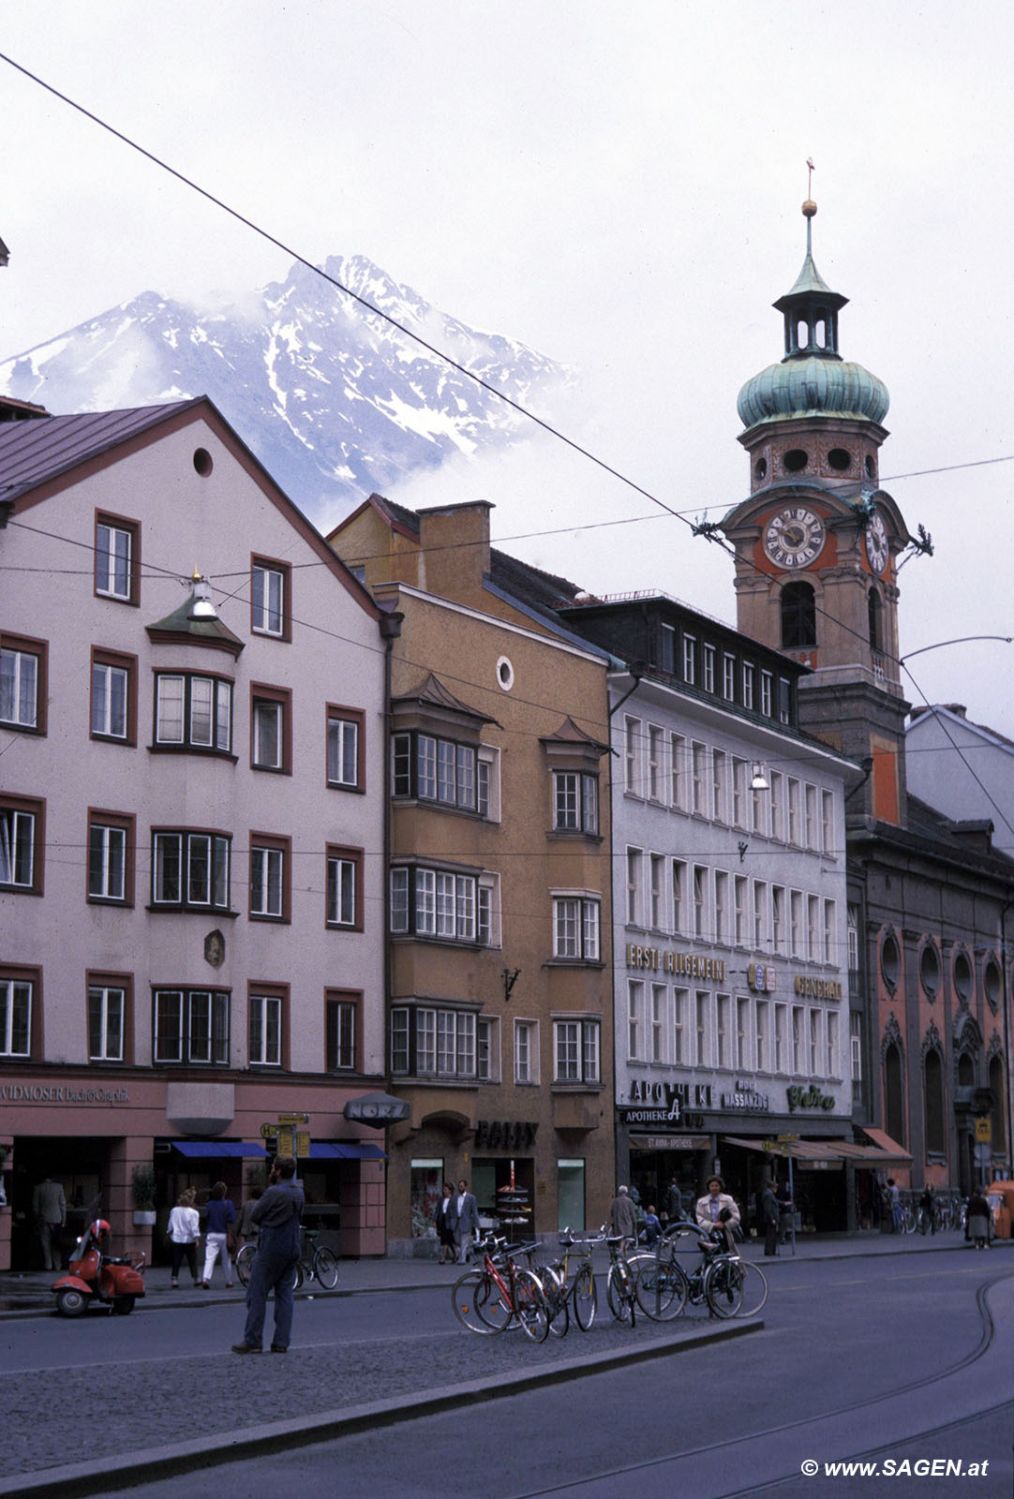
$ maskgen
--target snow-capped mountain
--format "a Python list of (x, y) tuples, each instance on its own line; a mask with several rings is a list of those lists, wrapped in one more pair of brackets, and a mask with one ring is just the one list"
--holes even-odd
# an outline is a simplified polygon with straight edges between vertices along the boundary
[[(437, 467), (452, 454), (471, 454), (519, 440), (528, 425), (503, 402), (306, 267), (296, 263), (284, 282), (267, 284), (240, 307), (206, 311), (147, 292), (47, 342), (0, 363), (0, 391), (62, 413), (137, 406), (207, 393), (285, 490), (312, 517), (334, 519), (373, 490), (394, 491), (415, 471)], [(473, 329), (434, 307), (364, 257), (333, 257), (324, 263), (327, 274), (519, 403), (530, 404), (567, 379), (567, 370), (516, 341)]]

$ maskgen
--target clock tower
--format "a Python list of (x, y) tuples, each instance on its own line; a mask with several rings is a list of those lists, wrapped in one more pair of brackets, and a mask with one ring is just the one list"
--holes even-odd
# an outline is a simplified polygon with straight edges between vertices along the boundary
[(897, 557), (911, 539), (893, 498), (879, 487), (879, 460), (889, 399), (885, 384), (859, 364), (843, 360), (839, 350), (839, 315), (848, 298), (830, 289), (817, 271), (812, 252), (812, 225), (817, 205), (808, 198), (802, 209), (806, 222), (806, 256), (793, 288), (774, 303), (784, 324), (784, 356), (745, 383), (737, 407), (745, 427), (739, 438), (750, 460), (750, 494), (726, 515), (720, 526), (735, 548), (738, 629), (813, 669), (799, 682), (800, 725), (852, 757), (871, 762), (870, 776), (849, 804), (849, 812), (899, 824), (903, 819), (903, 737), (907, 710), (901, 684), (897, 614)]

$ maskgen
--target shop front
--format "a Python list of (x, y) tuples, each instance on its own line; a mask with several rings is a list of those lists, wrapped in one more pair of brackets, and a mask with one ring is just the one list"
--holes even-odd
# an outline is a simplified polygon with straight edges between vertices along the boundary
[(343, 1108), (357, 1093), (325, 1079), (222, 1081), (205, 1078), (164, 1078), (129, 1070), (100, 1076), (87, 1069), (64, 1068), (59, 1073), (8, 1075), (0, 1086), (0, 1144), (6, 1205), (0, 1203), (0, 1269), (30, 1270), (44, 1268), (35, 1192), (47, 1176), (64, 1190), (65, 1220), (55, 1237), (64, 1259), (86, 1224), (99, 1215), (110, 1222), (115, 1250), (158, 1261), (163, 1254), (165, 1222), (180, 1192), (192, 1186), (203, 1203), (214, 1183), (222, 1180), (237, 1207), (265, 1180), (272, 1155), (290, 1141), (307, 1194), (307, 1221), (328, 1231), (344, 1255), (383, 1254), (385, 1242), (385, 1163), (382, 1132), (346, 1120)]

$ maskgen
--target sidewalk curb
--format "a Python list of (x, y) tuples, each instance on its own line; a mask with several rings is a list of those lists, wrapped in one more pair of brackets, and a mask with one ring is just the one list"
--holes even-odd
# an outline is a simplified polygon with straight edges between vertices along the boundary
[(206, 1437), (202, 1439), (141, 1450), (123, 1457), (108, 1457), (81, 1464), (72, 1464), (0, 1478), (0, 1499), (66, 1499), (70, 1496), (103, 1495), (118, 1489), (280, 1451), (325, 1442), (356, 1433), (391, 1426), (444, 1411), (501, 1398), (761, 1332), (765, 1325), (762, 1319), (751, 1319), (618, 1351), (544, 1365), (522, 1373), (447, 1386), (413, 1397), (371, 1403)]

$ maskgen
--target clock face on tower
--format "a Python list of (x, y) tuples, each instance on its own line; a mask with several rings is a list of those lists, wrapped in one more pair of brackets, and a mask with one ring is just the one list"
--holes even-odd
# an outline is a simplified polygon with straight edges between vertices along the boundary
[(869, 563), (874, 572), (882, 574), (887, 565), (890, 556), (886, 525), (879, 512), (874, 512), (867, 525), (865, 533), (865, 548)]
[(780, 567), (794, 570), (805, 568), (817, 558), (823, 548), (825, 537), (824, 526), (819, 517), (804, 507), (791, 507), (780, 512), (769, 521), (764, 532), (764, 548), (770, 560)]

